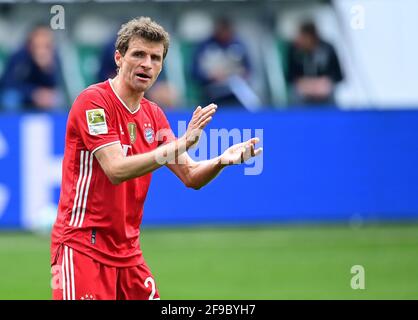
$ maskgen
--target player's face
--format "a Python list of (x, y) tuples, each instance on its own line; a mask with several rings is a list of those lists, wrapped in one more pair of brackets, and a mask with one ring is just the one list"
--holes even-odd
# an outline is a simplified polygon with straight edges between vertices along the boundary
[(140, 92), (144, 92), (150, 88), (157, 78), (162, 69), (164, 47), (162, 43), (148, 41), (138, 37), (130, 40), (128, 49), (123, 57), (117, 50), (115, 57), (116, 62), (120, 69), (119, 74), (124, 81), (135, 91)]

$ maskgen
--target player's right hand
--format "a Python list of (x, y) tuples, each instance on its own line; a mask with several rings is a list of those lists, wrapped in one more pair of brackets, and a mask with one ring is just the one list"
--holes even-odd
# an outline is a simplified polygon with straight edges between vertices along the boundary
[(202, 131), (206, 126), (212, 119), (212, 117), (216, 111), (217, 105), (212, 103), (207, 106), (203, 108), (200, 106), (197, 107), (193, 113), (192, 118), (190, 121), (184, 136), (186, 140), (186, 148), (188, 149), (193, 146), (197, 144), (201, 135)]

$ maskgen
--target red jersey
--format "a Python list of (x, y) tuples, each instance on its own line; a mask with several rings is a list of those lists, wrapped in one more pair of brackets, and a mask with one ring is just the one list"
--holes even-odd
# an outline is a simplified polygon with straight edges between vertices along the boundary
[[(62, 184), (57, 217), (52, 231), (51, 248), (51, 264), (55, 263), (59, 247), (65, 245), (79, 251), (104, 264), (117, 267), (135, 266), (144, 262), (139, 244), (139, 235), (143, 212), (143, 207), (151, 179), (151, 173), (114, 185), (110, 182), (93, 153), (101, 148), (116, 143), (121, 144), (126, 156), (144, 153), (154, 150), (161, 144), (175, 139), (164, 113), (156, 104), (143, 98), (136, 112), (131, 112), (119, 97), (108, 80), (88, 87), (75, 100), (68, 117), (66, 132), (65, 148), (62, 171)], [(164, 138), (157, 139), (156, 134), (164, 130)]]

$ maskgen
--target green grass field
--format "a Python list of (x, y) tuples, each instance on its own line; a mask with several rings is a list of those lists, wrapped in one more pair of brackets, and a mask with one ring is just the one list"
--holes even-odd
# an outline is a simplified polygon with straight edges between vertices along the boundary
[[(145, 229), (142, 233), (142, 246), (146, 260), (154, 274), (162, 299), (418, 299), (418, 224), (402, 225), (381, 225), (353, 228), (346, 226), (286, 226), (264, 227), (155, 229)], [(49, 238), (25, 233), (4, 233), (0, 234), (0, 299), (50, 299)], [(353, 265), (362, 265), (365, 269), (365, 290), (353, 290), (350, 285), (351, 275), (350, 270)]]

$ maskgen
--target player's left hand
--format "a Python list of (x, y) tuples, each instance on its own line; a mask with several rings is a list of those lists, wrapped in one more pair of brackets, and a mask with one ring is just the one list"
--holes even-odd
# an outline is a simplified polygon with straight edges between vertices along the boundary
[(201, 135), (203, 130), (206, 126), (211, 120), (217, 109), (217, 104), (212, 103), (207, 106), (203, 108), (199, 105), (194, 112), (191, 120), (188, 125), (185, 135), (181, 138), (186, 138), (186, 148), (188, 149), (197, 144)]
[(246, 161), (250, 158), (258, 155), (262, 152), (262, 148), (255, 149), (255, 145), (259, 142), (259, 138), (252, 138), (247, 141), (234, 145), (228, 148), (221, 156), (221, 163), (225, 165), (240, 164)]

